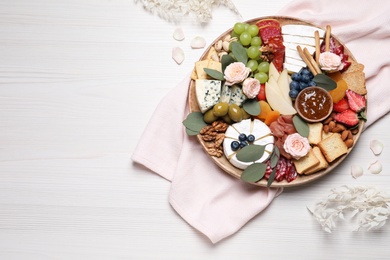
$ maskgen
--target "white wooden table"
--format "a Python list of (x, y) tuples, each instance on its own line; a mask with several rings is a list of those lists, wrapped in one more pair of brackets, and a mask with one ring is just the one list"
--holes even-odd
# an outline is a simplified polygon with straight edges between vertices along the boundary
[[(33, 0), (1, 0), (0, 8), (0, 259), (254, 259), (389, 259), (388, 242), (390, 238), (390, 223), (378, 232), (352, 232), (347, 223), (341, 222), (333, 234), (324, 233), (305, 207), (324, 198), (332, 188), (344, 185), (374, 185), (387, 191), (390, 183), (389, 162), (390, 135), (388, 128), (390, 116), (386, 116), (363, 133), (354, 151), (333, 173), (314, 183), (303, 187), (285, 190), (265, 211), (252, 220), (237, 233), (215, 245), (187, 224), (169, 205), (167, 199), (170, 183), (147, 170), (132, 163), (130, 157), (155, 107), (168, 91), (187, 75), (204, 50), (192, 50), (189, 45), (191, 39), (197, 35), (204, 36), (209, 43), (240, 19), (224, 6), (214, 10), (212, 22), (202, 28), (187, 18), (181, 25), (187, 37), (183, 42), (174, 41), (172, 34), (176, 26), (148, 13), (131, 0)], [(289, 0), (266, 1), (254, 8), (254, 1), (234, 1), (244, 20), (274, 14)], [(386, 146), (381, 156), (375, 157), (369, 150), (370, 139), (380, 139)], [(186, 59), (180, 66), (171, 59), (171, 50), (175, 45), (184, 48)], [(367, 166), (379, 158), (385, 170), (378, 175), (369, 174)], [(365, 170), (364, 176), (358, 179), (350, 177), (351, 164), (360, 164)]]

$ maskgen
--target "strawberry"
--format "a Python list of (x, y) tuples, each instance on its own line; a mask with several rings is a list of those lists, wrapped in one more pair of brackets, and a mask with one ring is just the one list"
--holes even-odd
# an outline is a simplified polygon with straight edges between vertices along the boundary
[(340, 113), (336, 113), (334, 116), (334, 118), (336, 121), (345, 125), (348, 127), (352, 127), (358, 124), (359, 123), (359, 119), (357, 113), (350, 109), (347, 109)]
[(259, 101), (262, 100), (266, 100), (265, 91), (265, 84), (261, 84), (260, 86), (260, 90), (257, 96), (257, 98)]
[(366, 101), (365, 97), (349, 89), (346, 91), (346, 95), (350, 109), (357, 113), (358, 113), (365, 110), (366, 106)]
[(334, 104), (333, 105), (333, 110), (336, 112), (342, 112), (350, 108), (348, 102), (348, 101), (345, 97), (338, 102)]

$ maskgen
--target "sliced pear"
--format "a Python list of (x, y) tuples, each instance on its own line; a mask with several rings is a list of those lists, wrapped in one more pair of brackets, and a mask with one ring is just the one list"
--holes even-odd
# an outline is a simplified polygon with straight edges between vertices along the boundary
[(271, 81), (266, 82), (265, 89), (266, 97), (267, 101), (273, 110), (276, 110), (280, 112), (280, 114), (285, 115), (292, 115), (297, 113), (294, 107), (283, 98), (281, 97), (281, 93), (279, 88), (277, 84), (273, 85), (276, 83), (271, 80)]
[(278, 79), (277, 82), (278, 85), (281, 93), (282, 98), (284, 98), (288, 103), (292, 105), (292, 100), (289, 95), (290, 88), (289, 85), (289, 81), (290, 75), (289, 77), (287, 69), (284, 69), (280, 74)]
[(274, 62), (270, 62), (269, 71), (269, 78), (274, 77), (275, 80), (278, 80), (280, 74), (279, 71), (278, 71), (273, 63)]

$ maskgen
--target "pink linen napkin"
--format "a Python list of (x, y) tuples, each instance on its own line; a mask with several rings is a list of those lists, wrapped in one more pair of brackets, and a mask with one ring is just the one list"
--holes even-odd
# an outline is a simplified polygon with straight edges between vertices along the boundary
[[(189, 79), (188, 74), (159, 104), (148, 124), (132, 156), (133, 161), (145, 166), (171, 182), (171, 187), (169, 195), (169, 202), (179, 215), (192, 226), (210, 239), (212, 243), (216, 243), (236, 232), (250, 220), (262, 211), (281, 193), (283, 189), (272, 189), (262, 188), (247, 184), (228, 175), (213, 163), (195, 138), (186, 135), (182, 122), (188, 113), (187, 99)], [(365, 65), (368, 93), (368, 119), (366, 127), (387, 113), (390, 109), (390, 102), (386, 102), (386, 98), (390, 95), (390, 89), (385, 84), (390, 78), (390, 24), (388, 13), (390, 13), (390, 3), (359, 2), (351, 1), (325, 1), (297, 0), (283, 8), (277, 15), (291, 16), (308, 20), (323, 27), (328, 24), (332, 26), (332, 31), (352, 52), (357, 60)]]

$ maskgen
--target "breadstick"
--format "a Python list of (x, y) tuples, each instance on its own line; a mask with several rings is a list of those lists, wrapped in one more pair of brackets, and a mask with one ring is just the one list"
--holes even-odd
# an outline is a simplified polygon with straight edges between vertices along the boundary
[(325, 51), (328, 52), (330, 48), (330, 39), (331, 29), (330, 25), (327, 25), (326, 27), (325, 42)]
[(298, 51), (301, 57), (304, 61), (314, 76), (318, 74), (316, 70), (313, 66), (312, 64), (303, 51), (301, 47), (301, 46), (298, 45), (297, 47), (297, 51)]
[(315, 31), (315, 59), (317, 64), (319, 64), (320, 50), (320, 41), (319, 32), (317, 31)]
[[(303, 50), (304, 53), (309, 61), (312, 65), (314, 69), (317, 73), (317, 74), (321, 73), (321, 71), (318, 65), (309, 52), (306, 47)], [(314, 75), (316, 75), (315, 73)]]

